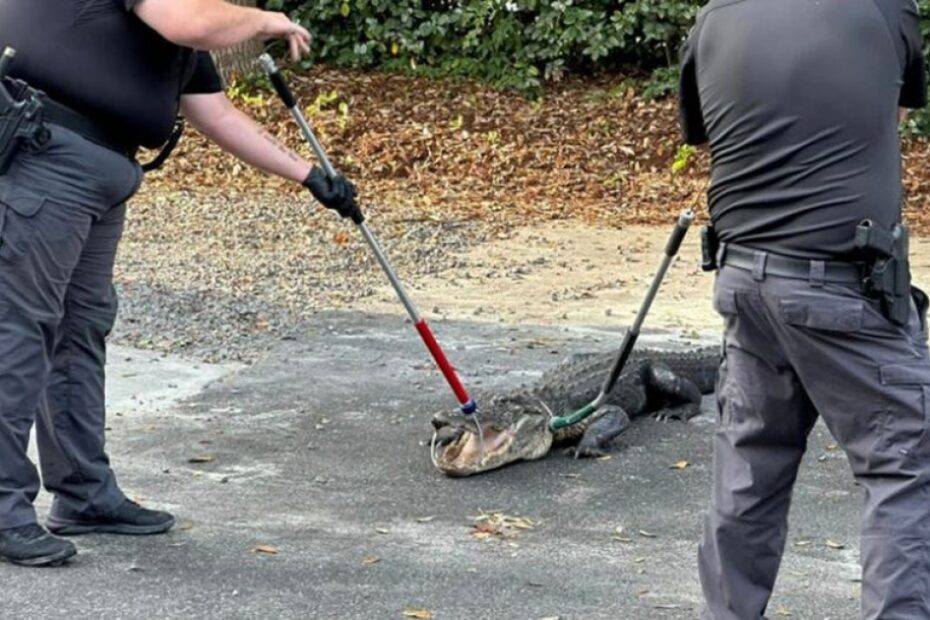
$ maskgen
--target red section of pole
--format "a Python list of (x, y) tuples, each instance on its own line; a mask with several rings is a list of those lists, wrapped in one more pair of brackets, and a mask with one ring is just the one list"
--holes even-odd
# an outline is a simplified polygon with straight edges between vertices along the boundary
[(455, 394), (461, 405), (465, 405), (471, 402), (470, 397), (459, 379), (456, 373), (433, 334), (424, 318), (414, 325)]

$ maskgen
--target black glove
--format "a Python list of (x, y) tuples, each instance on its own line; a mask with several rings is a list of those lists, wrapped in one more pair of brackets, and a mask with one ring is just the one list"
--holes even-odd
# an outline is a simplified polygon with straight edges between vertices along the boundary
[(305, 180), (303, 184), (321, 204), (328, 208), (337, 211), (343, 218), (351, 218), (355, 223), (359, 224), (363, 222), (364, 218), (356, 202), (357, 190), (353, 184), (340, 174), (331, 179), (320, 167), (314, 166)]

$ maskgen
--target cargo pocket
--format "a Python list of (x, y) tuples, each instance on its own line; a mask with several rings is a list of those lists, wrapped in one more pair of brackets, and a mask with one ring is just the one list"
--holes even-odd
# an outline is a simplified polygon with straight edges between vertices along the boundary
[(15, 260), (28, 252), (36, 233), (36, 226), (35, 217), (45, 203), (45, 197), (30, 191), (14, 187), (8, 187), (0, 193), (0, 259), (7, 260)]
[(826, 298), (814, 298), (810, 299), (785, 299), (780, 301), (779, 306), (783, 320), (790, 325), (823, 331), (838, 332), (854, 332), (862, 329), (865, 304), (864, 300), (852, 299)]
[(927, 413), (930, 400), (930, 369), (925, 364), (905, 363), (880, 365), (880, 380), (886, 391), (885, 399), (886, 405), (878, 412), (873, 421), (872, 428), (876, 436), (875, 448), (877, 455), (905, 465), (928, 459), (928, 436), (930, 429), (930, 420)]
[(715, 291), (713, 299), (713, 307), (718, 314), (725, 318), (737, 314), (737, 309), (736, 292), (731, 289), (721, 288)]

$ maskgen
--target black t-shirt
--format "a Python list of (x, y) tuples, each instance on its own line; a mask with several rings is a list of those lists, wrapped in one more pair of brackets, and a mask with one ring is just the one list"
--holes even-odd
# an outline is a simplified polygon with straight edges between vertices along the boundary
[(680, 105), (683, 134), (690, 145), (709, 141), (714, 165), (708, 205), (721, 240), (802, 258), (841, 259), (851, 258), (855, 226), (866, 217), (888, 227), (899, 221), (902, 197), (900, 143), (897, 127), (897, 107), (918, 108), (927, 104), (927, 88), (917, 9), (913, 0), (713, 0), (703, 9), (682, 51)]
[(171, 133), (181, 94), (222, 92), (223, 84), (208, 53), (195, 51), (172, 44), (142, 22), (130, 9), (141, 0), (0, 0), (0, 48), (9, 46), (17, 49), (10, 76), (25, 80), (54, 99), (96, 120), (115, 134), (146, 147), (159, 147)]

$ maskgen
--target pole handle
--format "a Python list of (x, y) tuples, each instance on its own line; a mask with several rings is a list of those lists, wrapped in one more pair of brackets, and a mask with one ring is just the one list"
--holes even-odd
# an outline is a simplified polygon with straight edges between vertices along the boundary
[(300, 127), (310, 145), (317, 156), (324, 171), (331, 179), (338, 174), (298, 105), (296, 98), (284, 79), (270, 55), (266, 53), (260, 56), (259, 61), (274, 86), (277, 93), (290, 111), (292, 116)]
[(259, 61), (264, 69), (277, 93), (288, 109), (291, 109), (297, 106), (297, 100), (283, 76), (270, 55), (266, 53), (260, 56)]
[(665, 253), (667, 257), (673, 257), (677, 254), (686, 235), (690, 227), (694, 220), (694, 215), (693, 210), (689, 209), (682, 212), (666, 246)]
[(13, 60), (16, 55), (16, 50), (10, 47), (6, 47), (3, 51), (2, 56), (0, 56), (0, 79), (6, 77)]

